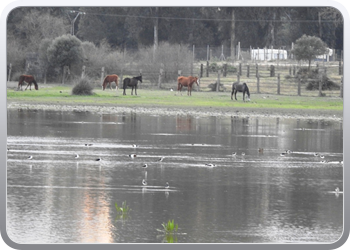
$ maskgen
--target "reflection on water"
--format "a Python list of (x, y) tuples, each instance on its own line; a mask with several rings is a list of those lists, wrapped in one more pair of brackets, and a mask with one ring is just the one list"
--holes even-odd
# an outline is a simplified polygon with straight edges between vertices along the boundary
[[(214, 242), (226, 243), (311, 242), (334, 242), (341, 236), (343, 228), (343, 194), (332, 192), (343, 185), (343, 133), (342, 123), (337, 121), (229, 117), (157, 116), (130, 114), (108, 115), (91, 114), (87, 112), (61, 112), (8, 110), (7, 215), (7, 233), (12, 240), (18, 243), (127, 243), (139, 242), (150, 243), (168, 242), (191, 243)], [(179, 234), (172, 238), (159, 235), (161, 224), (173, 219), (179, 224)], [(126, 218), (119, 218), (114, 205), (126, 201), (132, 211)], [(143, 178), (147, 181), (147, 186), (142, 185)], [(169, 182), (170, 188), (165, 188), (165, 182)], [(30, 161), (26, 158), (30, 155), (34, 156)], [(163, 162), (156, 161), (163, 156)], [(209, 162), (216, 167), (208, 167)], [(148, 168), (142, 168), (147, 162)]]

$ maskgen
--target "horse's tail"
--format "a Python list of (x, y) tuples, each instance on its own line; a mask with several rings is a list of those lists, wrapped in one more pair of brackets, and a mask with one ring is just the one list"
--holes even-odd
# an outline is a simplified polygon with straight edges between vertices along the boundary
[(246, 83), (244, 83), (249, 100), (250, 98), (250, 94), (249, 89)]
[(35, 79), (33, 77), (33, 81), (32, 82), (34, 83), (36, 91), (37, 89), (38, 91), (38, 85)]

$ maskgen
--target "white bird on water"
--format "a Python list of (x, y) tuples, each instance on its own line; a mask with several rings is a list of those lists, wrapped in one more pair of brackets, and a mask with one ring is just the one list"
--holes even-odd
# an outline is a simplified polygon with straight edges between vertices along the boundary
[(167, 189), (170, 187), (168, 182), (166, 182), (165, 187)]
[(158, 159), (158, 162), (162, 162), (163, 161), (165, 157), (162, 157)]
[(77, 153), (75, 156), (76, 159), (80, 157), (79, 156)]
[(146, 168), (148, 167), (148, 164), (145, 164), (141, 167)]
[(217, 165), (210, 163), (209, 164), (205, 164), (205, 166), (211, 167), (215, 167)]
[(142, 183), (145, 187), (147, 184), (146, 180), (144, 179), (143, 178)]
[(29, 160), (33, 159), (33, 156), (28, 156), (27, 159)]
[(129, 157), (133, 159), (134, 158), (136, 157), (136, 154), (129, 154)]
[(102, 161), (102, 159), (100, 158), (98, 158), (94, 161)]

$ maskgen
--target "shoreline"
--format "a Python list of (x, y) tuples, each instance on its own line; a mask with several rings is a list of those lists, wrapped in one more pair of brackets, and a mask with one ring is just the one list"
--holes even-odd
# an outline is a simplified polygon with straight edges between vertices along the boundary
[(139, 107), (103, 105), (98, 104), (94, 105), (74, 104), (49, 104), (51, 105), (43, 104), (31, 104), (12, 101), (7, 101), (7, 109), (19, 109), (51, 111), (83, 112), (88, 112), (104, 114), (110, 114), (131, 113), (155, 115), (189, 115), (201, 117), (209, 116), (232, 117), (250, 117), (281, 118), (304, 119), (319, 119), (343, 121), (343, 111), (327, 110), (292, 109), (276, 108), (261, 109), (259, 108), (246, 108), (208, 107), (188, 107), (184, 108), (179, 106), (165, 107), (161, 107), (153, 105), (145, 107)]

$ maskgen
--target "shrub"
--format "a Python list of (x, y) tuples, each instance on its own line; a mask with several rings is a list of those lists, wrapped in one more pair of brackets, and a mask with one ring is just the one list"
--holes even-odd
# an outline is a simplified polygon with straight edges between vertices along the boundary
[(72, 95), (92, 95), (93, 93), (93, 89), (94, 87), (91, 81), (91, 80), (86, 77), (79, 79), (77, 84), (73, 87), (72, 91)]

